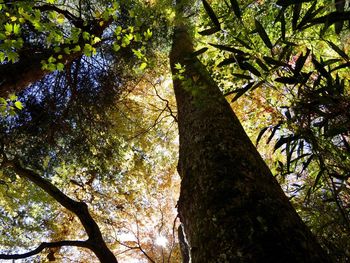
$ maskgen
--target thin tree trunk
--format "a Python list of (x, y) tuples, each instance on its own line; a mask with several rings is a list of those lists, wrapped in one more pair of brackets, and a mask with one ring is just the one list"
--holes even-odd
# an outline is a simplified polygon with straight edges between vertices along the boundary
[[(284, 193), (246, 134), (237, 118), (215, 83), (199, 60), (191, 56), (193, 49), (192, 39), (184, 22), (179, 22), (175, 29), (170, 57), (174, 88), (177, 102), (180, 145), (178, 171), (182, 179), (178, 210), (180, 219), (189, 244), (192, 263), (223, 262), (330, 262), (327, 256), (289, 202)], [(179, 62), (186, 72), (180, 73), (176, 66)]]

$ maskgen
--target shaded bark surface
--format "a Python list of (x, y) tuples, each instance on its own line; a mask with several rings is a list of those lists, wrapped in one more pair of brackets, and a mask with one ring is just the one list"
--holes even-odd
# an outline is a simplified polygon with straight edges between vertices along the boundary
[[(190, 247), (191, 263), (216, 262), (330, 262), (327, 256), (289, 202), (284, 193), (246, 134), (239, 121), (217, 86), (199, 60), (191, 56), (193, 49), (191, 38), (184, 24), (179, 24), (175, 29), (170, 59), (174, 82), (174, 88), (177, 102), (180, 144), (178, 171), (182, 179), (180, 196), (178, 204), (179, 215)], [(183, 81), (176, 78), (179, 73), (175, 66), (178, 62), (187, 69), (182, 75)]]

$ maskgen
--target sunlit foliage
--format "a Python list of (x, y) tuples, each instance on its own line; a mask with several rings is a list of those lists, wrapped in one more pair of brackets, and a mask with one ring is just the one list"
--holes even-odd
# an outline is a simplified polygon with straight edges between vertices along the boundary
[[(147, 262), (179, 262), (180, 258), (176, 235), (176, 204), (179, 182), (176, 172), (177, 152), (176, 108), (170, 85), (166, 54), (169, 49), (172, 23), (176, 18), (171, 1), (72, 1), (48, 0), (44, 1), (13, 1), (0, 4), (0, 74), (1, 152), (2, 158), (18, 158), (24, 166), (33, 169), (72, 198), (86, 203), (111, 249), (122, 263), (132, 259)], [(336, 5), (327, 1), (214, 1), (199, 2), (187, 9), (188, 16), (193, 18), (197, 26), (193, 33), (198, 51), (194, 55), (201, 59), (215, 78), (254, 142), (258, 143), (262, 154), (292, 200), (297, 210), (337, 262), (346, 262), (350, 256), (348, 236), (350, 229), (349, 210), (350, 206), (349, 191), (350, 150), (349, 143), (349, 42), (348, 7), (338, 0)], [(14, 253), (33, 248), (42, 241), (86, 238), (86, 233), (74, 214), (64, 209), (43, 191), (17, 175), (9, 168), (3, 167), (0, 172), (0, 241), (1, 253)], [(43, 262), (53, 257), (60, 262), (93, 262), (93, 254), (88, 249), (65, 248), (47, 249), (27, 262)], [(28, 70), (33, 73), (29, 78), (26, 74)]]

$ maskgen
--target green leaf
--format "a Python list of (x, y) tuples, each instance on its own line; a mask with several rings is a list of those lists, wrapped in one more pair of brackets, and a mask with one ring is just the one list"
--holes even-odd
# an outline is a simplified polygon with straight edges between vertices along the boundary
[(0, 52), (0, 62), (3, 62), (4, 61), (6, 57), (4, 52)]
[(236, 48), (229, 46), (214, 44), (209, 43), (209, 45), (210, 45), (214, 47), (224, 51), (228, 51), (236, 54), (243, 55), (248, 55), (248, 54)]
[(314, 0), (279, 0), (275, 3), (280, 6), (286, 7), (290, 5), (295, 4), (306, 2), (310, 2)]
[(133, 53), (137, 56), (138, 59), (141, 59), (143, 56), (144, 58), (144, 56), (140, 50), (138, 50), (132, 49)]
[(230, 0), (232, 8), (234, 13), (237, 17), (237, 18), (241, 20), (241, 11), (238, 3), (237, 0)]
[(12, 101), (19, 99), (18, 98), (16, 95), (16, 94), (13, 93), (9, 95), (9, 100), (13, 100)]
[(15, 35), (19, 34), (20, 32), (20, 24), (14, 24), (13, 27), (13, 31)]
[(20, 101), (16, 101), (14, 104), (14, 105), (17, 109), (22, 110), (23, 108), (23, 106), (21, 102)]
[(144, 70), (147, 66), (147, 64), (148, 63), (145, 62), (141, 63), (141, 65), (139, 67), (140, 70)]
[(135, 17), (135, 13), (134, 10), (129, 10), (128, 13), (129, 11), (129, 15), (131, 18)]
[(301, 28), (305, 25), (313, 18), (323, 9), (321, 8), (320, 8), (314, 12), (317, 2), (318, 1), (314, 1), (314, 2), (311, 6), (307, 11), (297, 27), (297, 29), (303, 29)]
[(4, 26), (6, 32), (5, 33), (6, 35), (10, 35), (12, 32), (13, 28), (12, 24), (8, 23), (7, 22)]
[(107, 10), (106, 10), (101, 14), (103, 15), (101, 15), (103, 20), (106, 21), (108, 21), (110, 16), (110, 12)]
[(57, 23), (59, 24), (63, 24), (65, 19), (64, 15), (62, 14), (58, 14), (56, 18)]
[(299, 4), (295, 4), (293, 10), (292, 25), (292, 29), (293, 31), (297, 29), (297, 23), (298, 19), (300, 16), (301, 9), (302, 5), (300, 2)]
[(261, 130), (260, 131), (257, 137), (256, 142), (256, 146), (257, 146), (264, 133), (269, 129), (269, 127), (265, 127)]
[(18, 99), (18, 97), (14, 94), (10, 94), (9, 96), (9, 100), (14, 101)]
[(88, 41), (90, 38), (90, 33), (85, 31), (82, 33), (82, 35), (84, 40)]
[(126, 34), (125, 37), (129, 39), (127, 40), (130, 40), (130, 42), (133, 38), (134, 37), (133, 34), (129, 33), (131, 34)]
[(65, 47), (64, 49), (64, 53), (68, 54), (68, 56), (71, 52), (70, 48), (69, 47)]
[(50, 56), (48, 60), (49, 63), (53, 63), (56, 62), (56, 58), (55, 58), (52, 56)]
[(7, 53), (8, 60), (11, 61), (13, 62), (11, 63), (14, 63), (18, 60), (19, 56), (17, 52), (11, 51)]
[(203, 5), (206, 11), (206, 12), (211, 20), (217, 29), (218, 27), (219, 31), (221, 27), (220, 24), (220, 23), (216, 15), (215, 14), (215, 13), (209, 4), (206, 0), (202, 0)]
[(236, 73), (232, 73), (233, 76), (235, 76), (240, 79), (252, 80), (252, 77), (249, 75), (240, 74)]
[(231, 100), (231, 103), (234, 102), (243, 95), (253, 86), (255, 82), (251, 82), (249, 83), (245, 86), (242, 88), (240, 88), (234, 91), (236, 93), (235, 97)]
[(180, 70), (182, 69), (182, 65), (180, 63), (176, 63), (175, 65), (175, 69)]
[(64, 68), (64, 64), (59, 62), (58, 64), (57, 62), (56, 68), (58, 71), (62, 71)]
[(318, 185), (323, 174), (325, 170), (325, 169), (321, 167), (320, 171), (317, 173), (314, 183), (312, 187), (313, 191), (317, 185)]
[(214, 27), (212, 28), (211, 28), (198, 32), (199, 34), (204, 36), (207, 35), (211, 35), (221, 30), (219, 29), (221, 28)]
[(295, 75), (299, 74), (305, 63), (310, 53), (310, 51), (311, 50), (307, 49), (306, 53), (303, 57), (302, 53), (297, 60), (295, 64), (294, 75)]
[(275, 79), (275, 81), (280, 83), (287, 84), (295, 84), (299, 82), (297, 78), (293, 77), (279, 77)]
[(124, 36), (122, 39), (122, 43), (121, 46), (124, 47), (128, 46), (130, 43), (130, 41), (128, 37)]
[(194, 57), (199, 55), (202, 54), (208, 50), (208, 49), (209, 48), (205, 47), (203, 48), (202, 48), (192, 53), (192, 57), (193, 55)]
[(48, 70), (52, 72), (56, 70), (56, 64), (50, 63), (48, 64), (47, 65), (47, 70)]
[(267, 64), (272, 65), (280, 66), (285, 67), (291, 68), (289, 67), (291, 66), (281, 61), (273, 59), (273, 58), (266, 56), (263, 57), (263, 58)]
[(148, 28), (146, 32), (144, 32), (144, 36), (146, 41), (150, 38), (151, 38), (153, 34), (151, 30), (149, 29)]
[(115, 43), (113, 45), (113, 49), (116, 53), (117, 52), (120, 50), (121, 46), (119, 44)]
[(271, 49), (273, 48), (273, 46), (265, 30), (258, 20), (256, 18), (255, 21), (255, 26), (258, 33), (261, 38), (267, 47)]
[(101, 41), (101, 38), (95, 36), (91, 42), (93, 45)]
[(136, 33), (134, 36), (134, 41), (137, 42), (141, 42), (142, 40), (142, 35), (141, 37), (140, 33)]
[(236, 58), (232, 57), (225, 59), (216, 66), (220, 67), (225, 66), (230, 64), (235, 63), (237, 62)]
[(76, 45), (72, 50), (73, 52), (77, 52), (81, 51), (81, 47), (78, 45)]
[(330, 41), (326, 40), (326, 41), (333, 50), (337, 53), (344, 59), (347, 61), (349, 61), (349, 56), (341, 49), (336, 45)]
[(279, 131), (281, 124), (282, 126), (282, 122), (279, 122), (278, 124), (274, 126), (271, 133), (266, 142), (267, 145), (270, 141), (271, 141), (275, 134), (278, 129)]
[(255, 60), (259, 67), (265, 71), (269, 71), (268, 67), (260, 60), (262, 59), (256, 58)]
[(253, 74), (259, 77), (261, 76), (261, 73), (253, 66), (247, 62), (242, 62), (244, 63), (238, 63), (241, 69), (243, 70), (247, 70), (251, 72)]
[(254, 49), (248, 44), (244, 41), (237, 37), (238, 38), (233, 38), (238, 42), (244, 47), (250, 50)]
[(118, 36), (120, 35), (122, 31), (122, 27), (121, 26), (117, 26), (114, 32), (115, 35)]
[(89, 56), (90, 56), (94, 53), (95, 49), (89, 44), (85, 44), (84, 47), (83, 51), (84, 55)]

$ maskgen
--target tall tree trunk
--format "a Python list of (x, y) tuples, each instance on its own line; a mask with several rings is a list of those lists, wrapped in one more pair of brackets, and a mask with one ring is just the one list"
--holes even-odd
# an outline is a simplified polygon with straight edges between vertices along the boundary
[[(193, 48), (192, 40), (184, 21), (178, 23), (175, 29), (170, 57), (174, 88), (177, 102), (180, 145), (178, 171), (182, 179), (180, 196), (178, 204), (178, 211), (190, 249), (191, 263), (214, 262), (330, 262), (327, 256), (289, 202), (284, 193), (246, 134), (237, 118), (215, 83), (199, 60), (192, 56)], [(179, 72), (177, 63), (186, 68), (184, 73)]]

